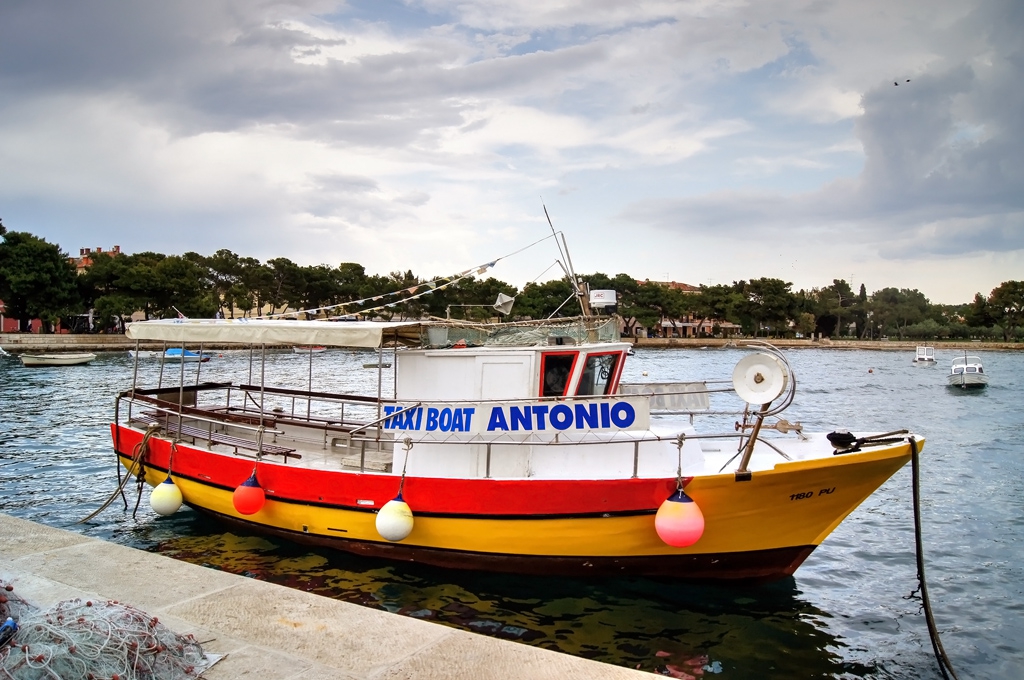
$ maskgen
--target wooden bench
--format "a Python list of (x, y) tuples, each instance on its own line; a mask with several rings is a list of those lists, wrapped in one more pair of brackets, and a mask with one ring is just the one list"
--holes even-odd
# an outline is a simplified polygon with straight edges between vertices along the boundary
[(301, 455), (296, 453), (294, 448), (290, 448), (264, 442), (261, 447), (257, 442), (217, 432), (210, 431), (191, 425), (180, 424), (172, 417), (163, 416), (147, 413), (137, 413), (131, 419), (149, 425), (158, 424), (170, 434), (192, 439), (194, 444), (196, 439), (206, 440), (213, 444), (219, 444), (232, 447), (237, 455), (239, 449), (257, 451), (265, 454), (283, 456), (286, 462), (290, 458), (301, 459)]

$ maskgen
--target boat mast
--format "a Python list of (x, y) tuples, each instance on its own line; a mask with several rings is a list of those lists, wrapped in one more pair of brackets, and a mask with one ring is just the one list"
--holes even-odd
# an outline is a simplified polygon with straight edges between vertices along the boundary
[(563, 268), (579, 302), (582, 314), (585, 318), (589, 318), (593, 316), (589, 301), (589, 286), (585, 283), (580, 281), (575, 272), (573, 266), (563, 232), (561, 235), (561, 240), (559, 240), (559, 234), (554, 230), (553, 225), (545, 205), (542, 203), (543, 209), (561, 256), (565, 262), (565, 266)]

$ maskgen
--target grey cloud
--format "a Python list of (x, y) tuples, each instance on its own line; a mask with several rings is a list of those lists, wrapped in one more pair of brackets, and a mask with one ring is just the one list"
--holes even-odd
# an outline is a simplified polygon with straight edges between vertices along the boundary
[[(295, 126), (314, 126), (314, 134), (351, 142), (403, 146), (425, 129), (461, 124), (462, 99), (503, 92), (543, 92), (553, 80), (552, 73), (575, 69), (608, 57), (599, 46), (589, 45), (451, 66), (472, 56), (452, 41), (435, 38), (420, 40), (411, 52), (366, 56), (357, 63), (300, 64), (292, 59), (292, 49), (313, 50), (341, 43), (345, 40), (317, 38), (273, 20), (280, 11), (273, 3), (244, 11), (230, 3), (71, 3), (25, 2), (0, 8), (0, 84), (9, 96), (24, 97), (54, 92), (101, 96), (107, 93), (129, 94), (164, 116), (166, 126), (180, 135), (229, 130), (253, 124), (286, 122)], [(303, 8), (298, 3), (287, 6), (294, 12)]]
[(738, 237), (766, 234), (839, 235), (837, 240), (868, 241), (881, 257), (931, 256), (1024, 249), (1024, 88), (1024, 50), (1019, 37), (1024, 26), (1024, 6), (1020, 2), (984, 3), (957, 28), (970, 33), (964, 40), (984, 47), (955, 64), (939, 60), (936, 66), (894, 87), (890, 79), (867, 92), (862, 99), (864, 114), (856, 120), (855, 133), (864, 146), (865, 162), (860, 177), (836, 181), (815, 191), (791, 196), (736, 190), (683, 199), (642, 201), (629, 206), (620, 216), (622, 220), (646, 223), (674, 231), (703, 232), (714, 229)]

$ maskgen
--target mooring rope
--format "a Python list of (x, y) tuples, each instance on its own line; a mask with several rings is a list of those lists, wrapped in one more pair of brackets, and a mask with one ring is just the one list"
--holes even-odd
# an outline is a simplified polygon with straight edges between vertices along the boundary
[[(119, 494), (123, 495), (123, 491), (133, 474), (140, 478), (142, 477), (142, 467), (145, 454), (148, 449), (149, 441), (161, 427), (156, 424), (149, 426), (141, 442), (133, 448), (132, 457), (132, 464), (123, 478), (119, 480), (118, 486), (108, 499), (96, 510), (91, 514), (75, 523), (79, 524), (84, 523), (92, 519), (104, 510), (116, 499)], [(117, 472), (120, 478), (120, 467)], [(135, 508), (139, 508), (137, 502)]]
[(921, 523), (920, 500), (920, 466), (918, 449), (916, 439), (912, 436), (908, 438), (911, 450), (912, 470), (912, 480), (914, 515), (917, 573), (919, 584), (917, 589), (920, 593), (932, 647), (942, 675), (948, 680), (951, 675), (954, 680), (958, 678), (942, 645), (932, 612), (926, 583)]

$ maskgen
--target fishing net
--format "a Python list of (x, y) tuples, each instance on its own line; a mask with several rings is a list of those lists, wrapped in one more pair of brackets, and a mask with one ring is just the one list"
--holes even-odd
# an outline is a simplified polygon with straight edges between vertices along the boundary
[(219, 657), (208, 657), (192, 635), (179, 636), (150, 615), (134, 607), (114, 601), (95, 601), (76, 599), (61, 602), (46, 610), (37, 609), (11, 592), (12, 588), (8, 583), (0, 596), (0, 623), (9, 616), (17, 622), (18, 629), (11, 640), (0, 649), (0, 678), (18, 680), (182, 680), (196, 678)]
[(425, 327), (421, 341), (426, 347), (447, 347), (463, 341), (469, 346), (525, 346), (549, 344), (552, 339), (568, 339), (573, 343), (594, 342), (611, 342), (619, 339), (618, 324), (614, 318), (592, 319), (576, 318), (567, 320), (548, 320), (537, 322), (514, 322), (498, 324), (468, 324), (456, 322)]

